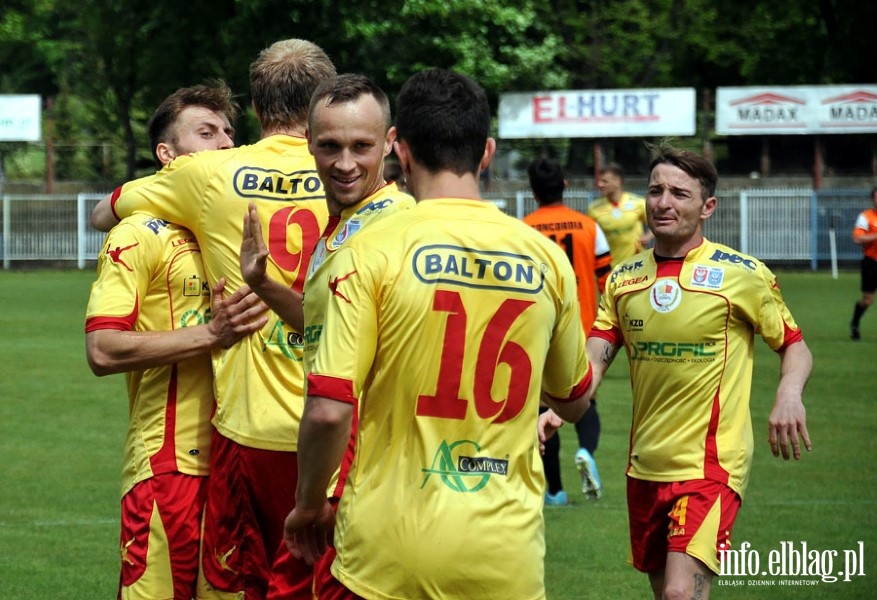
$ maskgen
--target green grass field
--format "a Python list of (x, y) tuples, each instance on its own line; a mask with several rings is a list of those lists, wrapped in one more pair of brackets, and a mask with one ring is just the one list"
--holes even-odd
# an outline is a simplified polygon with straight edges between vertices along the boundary
[[(72, 271), (0, 272), (0, 516), (0, 598), (7, 600), (94, 600), (114, 597), (117, 583), (118, 503), (119, 471), (128, 404), (121, 375), (99, 379), (90, 373), (84, 355), (83, 315), (93, 273)], [(767, 421), (778, 376), (778, 358), (759, 340), (752, 404), (757, 445), (752, 481), (733, 534), (735, 547), (749, 541), (765, 568), (771, 551), (788, 541), (799, 551), (803, 542), (823, 560), (836, 550), (832, 571), (842, 570), (844, 551), (862, 549), (864, 576), (811, 587), (779, 586), (780, 580), (797, 580), (801, 577), (737, 577), (739, 587), (713, 585), (713, 598), (877, 598), (872, 559), (877, 551), (877, 478), (872, 462), (877, 426), (875, 379), (877, 372), (877, 308), (864, 317), (861, 343), (848, 340), (847, 324), (858, 290), (858, 276), (844, 272), (837, 281), (825, 273), (780, 272), (780, 279), (787, 301), (803, 329), (816, 363), (805, 397), (814, 450), (796, 464), (772, 458), (767, 443)], [(598, 395), (603, 431), (597, 458), (606, 494), (601, 501), (587, 504), (577, 492), (577, 474), (571, 461), (575, 448), (573, 427), (562, 428), (564, 480), (573, 502), (569, 507), (546, 509), (547, 535), (546, 583), (550, 600), (647, 598), (651, 596), (646, 577), (626, 565), (627, 531), (624, 483), (630, 400), (624, 356), (617, 359)], [(745, 585), (751, 580), (774, 582), (772, 586)]]

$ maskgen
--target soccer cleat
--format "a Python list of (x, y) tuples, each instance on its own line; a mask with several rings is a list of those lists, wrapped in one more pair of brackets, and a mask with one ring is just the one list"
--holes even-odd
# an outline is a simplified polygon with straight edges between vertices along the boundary
[(582, 492), (588, 499), (599, 500), (602, 496), (602, 487), (597, 468), (596, 463), (590, 453), (585, 448), (580, 448), (575, 455), (575, 464), (580, 474), (582, 482)]
[(861, 338), (859, 330), (859, 327), (856, 325), (851, 325), (850, 332), (850, 336), (852, 340), (860, 340)]
[(544, 502), (546, 506), (566, 506), (568, 503), (568, 498), (566, 493), (563, 489), (554, 494), (546, 493), (545, 496), (545, 502)]

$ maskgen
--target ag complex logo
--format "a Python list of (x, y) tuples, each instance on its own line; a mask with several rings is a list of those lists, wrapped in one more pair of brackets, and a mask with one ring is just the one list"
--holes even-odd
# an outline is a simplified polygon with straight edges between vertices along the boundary
[(456, 492), (465, 493), (477, 492), (486, 486), (492, 475), (506, 476), (508, 471), (508, 460), (462, 454), (466, 449), (471, 449), (469, 454), (482, 451), (480, 445), (470, 440), (460, 440), (452, 442), (443, 441), (436, 452), (429, 468), (420, 469), (425, 475), (421, 486), (421, 490), (426, 485), (433, 475), (437, 475), (445, 486)]

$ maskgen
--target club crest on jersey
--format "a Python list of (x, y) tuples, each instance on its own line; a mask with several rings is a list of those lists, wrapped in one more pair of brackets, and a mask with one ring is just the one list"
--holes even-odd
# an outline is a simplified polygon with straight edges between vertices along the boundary
[(345, 222), (344, 225), (328, 243), (327, 245), (329, 250), (336, 250), (350, 237), (362, 228), (362, 221), (352, 219)]
[(496, 290), (513, 290), (519, 293), (536, 294), (543, 288), (544, 275), (530, 256), (504, 252), (480, 250), (452, 245), (436, 244), (422, 247), (415, 252), (412, 261), (412, 266), (415, 276), (421, 281), (428, 284), (441, 283), (473, 288)]
[(695, 287), (701, 287), (716, 290), (721, 289), (724, 276), (724, 268), (718, 267), (709, 267), (696, 265), (693, 271), (691, 281), (691, 285)]
[(676, 309), (680, 303), (682, 298), (682, 291), (677, 282), (673, 279), (659, 279), (653, 286), (650, 291), (650, 302), (652, 307), (656, 312), (663, 313), (668, 313)]

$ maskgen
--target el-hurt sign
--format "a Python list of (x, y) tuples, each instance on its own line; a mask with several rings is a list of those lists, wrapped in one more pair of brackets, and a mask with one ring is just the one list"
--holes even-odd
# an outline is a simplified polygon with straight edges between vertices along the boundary
[(689, 136), (695, 134), (695, 92), (693, 88), (668, 88), (664, 89), (640, 89), (594, 90), (511, 93), (501, 95), (499, 107), (499, 137), (505, 139), (540, 138), (570, 138), (633, 137), (670, 135)]
[(15, 141), (36, 142), (41, 140), (41, 101), (39, 95), (0, 95), (0, 141)]
[(719, 87), (717, 91), (716, 110), (716, 130), (718, 134), (729, 135), (869, 133), (877, 133), (877, 85), (843, 85), (836, 86)]

